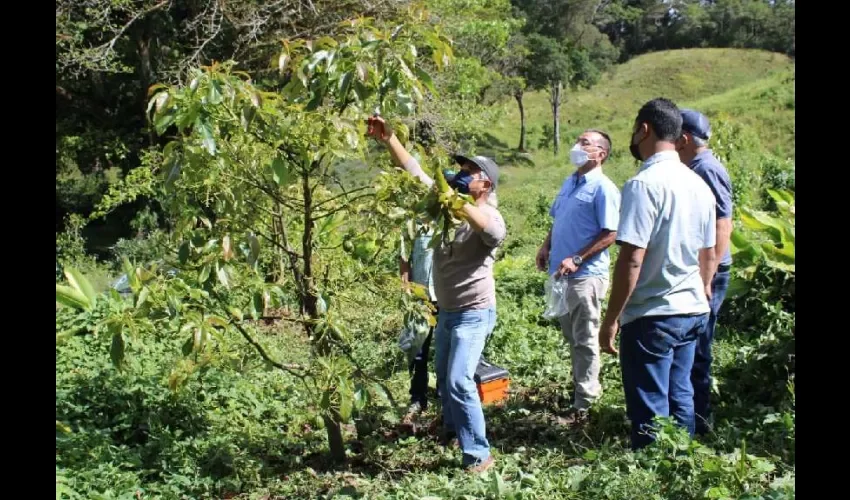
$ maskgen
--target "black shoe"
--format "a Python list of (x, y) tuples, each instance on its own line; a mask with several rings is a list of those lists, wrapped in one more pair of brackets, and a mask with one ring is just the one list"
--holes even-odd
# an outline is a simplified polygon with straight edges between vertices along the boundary
[(589, 419), (589, 409), (570, 407), (564, 417), (558, 417), (557, 420), (559, 424), (569, 426), (585, 424)]

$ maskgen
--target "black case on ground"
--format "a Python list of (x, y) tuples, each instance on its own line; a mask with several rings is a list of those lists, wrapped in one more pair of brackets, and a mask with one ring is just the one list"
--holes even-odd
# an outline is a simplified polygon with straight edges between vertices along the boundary
[(476, 368), (476, 371), (474, 377), (475, 384), (480, 384), (504, 378), (509, 378), (509, 372), (504, 368), (493, 364), (485, 360), (481, 360)]

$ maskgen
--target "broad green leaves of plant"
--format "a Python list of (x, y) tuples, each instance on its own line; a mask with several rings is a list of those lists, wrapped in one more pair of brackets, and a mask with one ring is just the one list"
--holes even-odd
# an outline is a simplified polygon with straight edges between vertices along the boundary
[(743, 270), (743, 276), (737, 277), (731, 282), (728, 294), (732, 297), (738, 296), (748, 291), (747, 277), (752, 276), (760, 264), (790, 274), (795, 274), (795, 199), (792, 193), (786, 191), (768, 190), (769, 195), (775, 200), (779, 213), (772, 214), (744, 207), (740, 208), (740, 218), (743, 229), (735, 229), (731, 237), (730, 248), (737, 267)]

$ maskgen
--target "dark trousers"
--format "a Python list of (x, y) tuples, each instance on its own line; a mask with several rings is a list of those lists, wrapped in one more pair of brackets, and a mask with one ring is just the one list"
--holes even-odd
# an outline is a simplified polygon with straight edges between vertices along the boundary
[[(418, 402), (424, 410), (428, 401), (427, 394), (429, 378), (428, 363), (430, 356), (430, 347), (434, 333), (434, 327), (431, 327), (427, 336), (422, 346), (414, 359), (409, 365), (409, 373), (411, 377), (411, 383), (409, 393), (411, 397), (411, 404)], [(438, 315), (439, 309), (433, 314)]]
[(648, 316), (633, 321), (621, 327), (620, 357), (623, 385), (626, 402), (627, 415), (631, 423), (631, 444), (634, 449), (642, 448), (654, 440), (651, 431), (654, 416), (667, 417), (671, 416), (692, 435), (694, 434), (694, 411), (693, 388), (690, 379), (697, 339), (705, 329), (709, 314), (696, 315)]
[(427, 393), (429, 377), (428, 368), (428, 362), (430, 355), (430, 345), (433, 337), (434, 329), (432, 326), (420, 350), (409, 366), (409, 372), (411, 376), (410, 394), (411, 398), (411, 403), (419, 403), (423, 409), (427, 407)]
[(711, 310), (706, 328), (697, 341), (691, 378), (694, 392), (694, 408), (696, 417), (696, 434), (705, 434), (709, 431), (708, 421), (711, 412), (710, 403), (711, 382), (712, 346), (718, 314), (726, 295), (730, 280), (730, 266), (720, 266), (712, 281), (712, 297), (710, 301)]

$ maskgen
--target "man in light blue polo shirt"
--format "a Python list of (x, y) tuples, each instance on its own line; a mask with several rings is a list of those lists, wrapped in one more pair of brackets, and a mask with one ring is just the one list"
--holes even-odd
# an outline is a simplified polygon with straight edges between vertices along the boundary
[(619, 217), (620, 194), (613, 182), (603, 173), (602, 166), (611, 153), (611, 139), (606, 133), (596, 130), (588, 130), (581, 134), (570, 152), (571, 161), (578, 169), (566, 179), (549, 212), (555, 221), (537, 255), (537, 268), (542, 271), (548, 269), (549, 274), (558, 277), (565, 276), (567, 280), (566, 306), (567, 314), (559, 318), (563, 335), (570, 348), (574, 389), (574, 401), (564, 420), (565, 424), (579, 422), (586, 418), (589, 406), (601, 396), (602, 388), (599, 382), (600, 357), (598, 336), (601, 317), (601, 303), (608, 289), (610, 260), (608, 249), (615, 239)]
[(682, 109), (682, 135), (678, 142), (677, 147), (681, 161), (687, 165), (704, 180), (716, 198), (716, 238), (715, 255), (718, 265), (712, 280), (710, 306), (711, 310), (707, 326), (697, 343), (691, 378), (694, 389), (694, 401), (696, 420), (696, 435), (706, 434), (710, 429), (711, 412), (710, 403), (712, 346), (718, 314), (726, 295), (730, 281), (732, 259), (730, 249), (733, 207), (732, 196), (732, 183), (728, 172), (707, 146), (711, 135), (711, 128), (708, 118), (696, 111), (688, 109)]
[(716, 236), (714, 195), (702, 179), (680, 161), (675, 144), (681, 135), (682, 117), (676, 105), (667, 99), (659, 98), (648, 102), (639, 110), (634, 126), (630, 150), (635, 159), (643, 162), (638, 173), (623, 186), (617, 241), (621, 248), (615, 268), (611, 295), (600, 333), (600, 343), (604, 351), (617, 354), (614, 340), (621, 322), (620, 362), (628, 417), (631, 422), (631, 443), (633, 448), (642, 448), (654, 440), (651, 430), (653, 418), (671, 416), (693, 436), (695, 421), (692, 383), (690, 378), (697, 338), (705, 329), (708, 319), (711, 276), (715, 267), (714, 249)]

